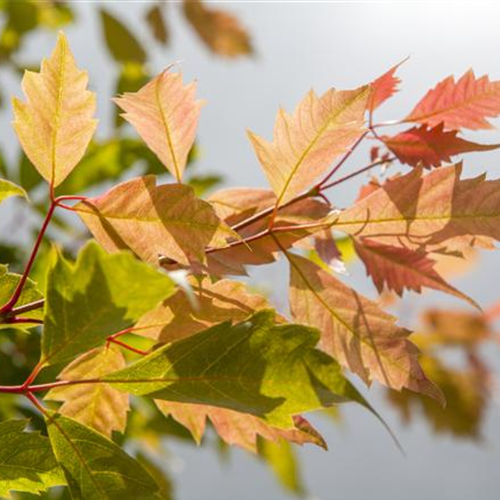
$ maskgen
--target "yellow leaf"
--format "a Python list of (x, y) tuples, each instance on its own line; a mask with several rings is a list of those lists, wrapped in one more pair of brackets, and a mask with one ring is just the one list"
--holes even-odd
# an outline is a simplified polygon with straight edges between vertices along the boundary
[(176, 179), (180, 183), (187, 162), (188, 154), (194, 142), (201, 108), (204, 101), (195, 100), (196, 85), (194, 81), (188, 85), (183, 85), (181, 73), (171, 73), (166, 69), (138, 91), (134, 93), (127, 93), (113, 100), (125, 112), (122, 116), (133, 125), (147, 145)]
[(13, 100), (15, 120), (13, 124), (25, 153), (42, 176), (54, 187), (58, 186), (70, 173), (82, 158), (98, 123), (93, 117), (95, 110), (95, 93), (86, 90), (88, 80), (87, 73), (78, 69), (64, 34), (60, 32), (56, 47), (50, 58), (43, 61), (39, 73), (26, 71), (22, 81), (22, 88), (27, 100), (23, 102), (17, 99)]
[(310, 187), (314, 181), (327, 172), (333, 160), (346, 151), (351, 144), (364, 132), (364, 115), (370, 91), (368, 85), (351, 91), (340, 91), (331, 89), (319, 97), (311, 90), (297, 107), (292, 116), (280, 109), (275, 124), (273, 142), (268, 141), (250, 132), (249, 137), (270, 184), (277, 197), (277, 205), (282, 205)]
[[(96, 383), (94, 384), (78, 384), (54, 388), (46, 395), (44, 399), (63, 402), (59, 412), (80, 422), (110, 437), (113, 431), (124, 431), (126, 424), (129, 401), (128, 395), (115, 389), (107, 383)], [(97, 378), (125, 367), (127, 363), (118, 347), (111, 345), (107, 347), (96, 348), (82, 355), (65, 368), (58, 377), (61, 380), (79, 380), (83, 378)]]

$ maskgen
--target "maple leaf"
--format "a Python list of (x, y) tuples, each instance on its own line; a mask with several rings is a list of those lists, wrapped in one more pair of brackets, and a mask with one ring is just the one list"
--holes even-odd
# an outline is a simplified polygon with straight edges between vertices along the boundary
[(476, 79), (473, 71), (469, 69), (456, 83), (453, 76), (448, 77), (439, 83), (423, 97), (408, 116), (403, 121), (408, 122), (419, 122), (433, 127), (443, 122), (445, 129), (455, 129), (466, 128), (474, 130), (492, 128), (491, 124), (485, 118), (489, 117), (497, 117), (500, 113), (500, 81), (491, 82), (487, 75)]
[(391, 68), (385, 73), (373, 81), (370, 85), (372, 90), (367, 103), (367, 108), (371, 113), (383, 103), (394, 95), (398, 90), (398, 86), (402, 81), (394, 75), (398, 69), (408, 58), (407, 58), (402, 61)]
[(292, 116), (280, 109), (276, 120), (272, 143), (250, 132), (249, 137), (269, 182), (277, 197), (277, 205), (284, 204), (308, 188), (316, 180), (330, 168), (333, 160), (346, 151), (351, 144), (362, 135), (366, 105), (370, 90), (367, 85), (351, 91), (339, 91), (332, 88), (320, 97), (311, 90), (297, 107)]
[(95, 94), (86, 89), (88, 78), (86, 72), (78, 69), (64, 34), (60, 32), (56, 47), (50, 58), (42, 62), (40, 74), (26, 70), (22, 82), (22, 87), (27, 99), (25, 103), (17, 99), (13, 100), (15, 120), (13, 124), (24, 151), (43, 178), (55, 187), (65, 179), (82, 158), (95, 130), (97, 123), (92, 117), (95, 111)]
[(484, 175), (472, 179), (460, 180), (462, 168), (460, 164), (434, 170), (422, 176), (422, 168), (415, 168), (408, 174), (390, 179), (377, 189), (340, 214), (333, 228), (358, 237), (366, 237), (384, 244), (412, 248), (424, 248), (428, 251), (446, 248), (456, 250), (474, 245), (477, 239), (482, 247), (490, 239), (500, 240), (500, 233), (498, 223), (500, 219), (500, 181), (486, 181)]
[(23, 432), (29, 420), (5, 420), (0, 423), (0, 438), (2, 445), (0, 449), (0, 494), (2, 498), (11, 499), (10, 491), (26, 492), (38, 494), (52, 487), (65, 484), (64, 477), (51, 448), (49, 440), (38, 432)]
[(244, 55), (251, 54), (253, 50), (249, 34), (241, 25), (239, 21), (232, 15), (222, 10), (209, 8), (204, 5), (200, 0), (184, 0), (183, 9), (186, 18), (208, 48), (213, 52), (219, 55), (232, 58)]
[(134, 332), (140, 335), (157, 340), (162, 343), (167, 343), (190, 336), (218, 323), (230, 320), (235, 321), (241, 321), (254, 314), (259, 310), (269, 308), (270, 305), (266, 298), (249, 292), (243, 283), (225, 279), (212, 284), (206, 279), (200, 284), (194, 280), (190, 280), (191, 288), (195, 294), (194, 301), (181, 290), (145, 315), (135, 325)]
[(473, 142), (457, 137), (457, 130), (445, 131), (443, 122), (432, 128), (428, 128), (425, 124), (419, 127), (415, 127), (391, 137), (387, 136), (381, 137), (385, 144), (397, 157), (401, 162), (414, 166), (421, 164), (426, 168), (439, 167), (442, 163), (451, 161), (451, 157), (457, 155), (469, 152), (482, 151), (486, 151), (497, 149), (500, 145), (496, 144), (492, 145), (484, 145)]
[[(128, 395), (115, 389), (107, 384), (77, 384), (52, 388), (44, 399), (49, 400), (63, 402), (58, 412), (100, 432), (110, 438), (113, 431), (124, 432), (129, 408)], [(126, 363), (123, 355), (117, 346), (110, 345), (104, 347), (96, 348), (82, 355), (67, 366), (58, 376), (59, 380), (73, 381), (85, 378), (97, 378), (125, 367)]]
[(196, 84), (193, 82), (188, 85), (183, 85), (181, 73), (170, 73), (168, 68), (135, 93), (126, 92), (123, 96), (114, 99), (115, 103), (126, 113), (120, 115), (131, 123), (148, 146), (171, 173), (177, 181), (181, 182), (188, 156), (194, 142), (201, 108), (203, 101), (195, 100)]
[(317, 330), (300, 325), (276, 325), (274, 311), (265, 310), (238, 324), (223, 323), (186, 338), (160, 348), (124, 369), (105, 376), (101, 380), (125, 392), (140, 396), (146, 396), (156, 399), (221, 407), (263, 418), (271, 425), (285, 429), (293, 427), (293, 415), (354, 400), (370, 410), (370, 407), (354, 387), (344, 376), (337, 361), (315, 348), (319, 338)]
[(290, 264), (291, 279), (290, 286), (290, 305), (293, 318), (297, 321), (318, 328), (321, 332), (320, 347), (342, 364), (358, 375), (367, 383), (376, 380), (393, 389), (400, 390), (405, 387), (414, 391), (429, 395), (441, 402), (442, 398), (440, 390), (427, 379), (418, 362), (418, 349), (408, 339), (409, 331), (396, 325), (394, 317), (381, 310), (377, 304), (362, 296), (310, 261), (297, 255), (287, 254)]
[(143, 260), (158, 265), (160, 257), (168, 257), (180, 263), (188, 265), (192, 262), (201, 262), (205, 260), (205, 246), (217, 247), (226, 245), (226, 239), (238, 236), (216, 216), (210, 204), (196, 198), (191, 187), (179, 184), (170, 184), (157, 186), (155, 176), (146, 176), (121, 183), (103, 195), (95, 198), (90, 198), (76, 205), (75, 209), (96, 239), (106, 250), (113, 252), (122, 249), (129, 248)]
[(439, 290), (464, 299), (476, 308), (480, 309), (476, 302), (447, 283), (434, 268), (436, 262), (429, 257), (425, 252), (417, 251), (411, 249), (383, 244), (364, 238), (355, 240), (355, 247), (357, 253), (365, 265), (367, 274), (371, 276), (378, 291), (382, 293), (385, 284), (388, 290), (393, 291), (402, 296), (404, 288), (420, 293), (423, 287)]
[(326, 444), (323, 438), (305, 418), (298, 416), (293, 417), (294, 428), (288, 429), (282, 429), (271, 426), (267, 422), (252, 415), (238, 412), (232, 410), (202, 405), (161, 401), (157, 399), (156, 404), (162, 413), (171, 416), (189, 430), (196, 442), (200, 443), (205, 431), (207, 418), (211, 421), (219, 437), (229, 445), (236, 445), (253, 453), (257, 453), (258, 437), (275, 442), (282, 438), (297, 444), (313, 443), (326, 449)]

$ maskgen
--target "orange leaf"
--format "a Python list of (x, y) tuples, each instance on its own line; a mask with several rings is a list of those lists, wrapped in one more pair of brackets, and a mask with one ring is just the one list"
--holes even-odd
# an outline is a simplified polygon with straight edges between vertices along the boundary
[(370, 91), (369, 86), (350, 91), (339, 91), (331, 89), (319, 97), (311, 90), (297, 107), (292, 116), (280, 109), (275, 125), (273, 143), (249, 132), (249, 137), (270, 184), (277, 197), (277, 205), (282, 205), (310, 187), (314, 181), (329, 170), (334, 159), (346, 151), (351, 144), (364, 132), (364, 115)]
[(497, 117), (500, 113), (500, 81), (490, 82), (488, 76), (483, 76), (477, 79), (471, 69), (456, 82), (453, 76), (449, 76), (428, 92), (404, 120), (406, 122), (419, 122), (433, 127), (443, 122), (446, 129), (455, 129), (466, 128), (475, 130), (492, 128), (491, 124), (485, 119), (489, 117)]
[(306, 419), (300, 416), (293, 416), (294, 427), (290, 429), (281, 429), (273, 427), (264, 421), (250, 414), (241, 413), (227, 409), (195, 404), (170, 402), (156, 400), (157, 407), (166, 415), (170, 415), (190, 431), (195, 440), (199, 443), (205, 431), (206, 419), (209, 418), (220, 438), (229, 445), (237, 445), (253, 453), (257, 453), (257, 437), (276, 442), (281, 438), (297, 444), (314, 443), (326, 449), (326, 444), (323, 438)]
[(428, 129), (426, 125), (416, 127), (400, 133), (392, 137), (384, 136), (382, 138), (385, 144), (398, 158), (403, 163), (415, 166), (421, 163), (425, 168), (438, 167), (444, 162), (451, 162), (451, 156), (469, 152), (482, 151), (497, 149), (500, 145), (484, 145), (473, 142), (457, 137), (457, 131), (444, 131), (443, 123), (439, 123), (436, 127)]
[(381, 76), (379, 77), (370, 84), (372, 91), (368, 101), (367, 108), (371, 113), (384, 102), (394, 95), (398, 90), (398, 86), (401, 81), (395, 74), (396, 70), (409, 58), (407, 58), (394, 66)]
[(241, 25), (239, 21), (232, 15), (222, 10), (209, 8), (204, 5), (200, 0), (184, 0), (184, 14), (191, 25), (209, 49), (216, 54), (227, 57), (237, 57), (243, 55), (251, 54), (253, 50), (249, 34)]
[(355, 240), (355, 250), (366, 266), (367, 274), (371, 276), (378, 291), (382, 293), (385, 284), (388, 290), (393, 291), (402, 296), (404, 288), (420, 293), (423, 286), (445, 292), (465, 300), (475, 307), (480, 308), (473, 300), (450, 285), (442, 278), (434, 268), (435, 262), (425, 253), (401, 247), (381, 244), (371, 240), (364, 238)]
[(194, 142), (199, 119), (200, 111), (203, 102), (195, 99), (196, 84), (183, 85), (181, 73), (169, 73), (168, 68), (135, 93), (128, 92), (113, 100), (125, 113), (121, 115), (134, 126), (139, 134), (148, 146), (175, 178), (180, 183), (187, 161), (188, 154)]
[(112, 252), (122, 249), (130, 249), (142, 259), (153, 264), (158, 264), (160, 257), (167, 257), (185, 265), (205, 261), (205, 247), (209, 245), (215, 247), (226, 245), (226, 239), (236, 235), (215, 214), (210, 204), (195, 197), (193, 189), (182, 184), (171, 184), (156, 186), (156, 177), (146, 176), (121, 183), (103, 195), (95, 198), (90, 198), (76, 205), (75, 209), (98, 242), (107, 250)]
[(363, 379), (367, 383), (376, 380), (396, 390), (406, 388), (429, 395), (440, 401), (442, 396), (438, 388), (427, 379), (418, 362), (418, 349), (408, 339), (409, 331), (396, 325), (394, 317), (381, 310), (377, 304), (362, 296), (305, 258), (288, 253), (291, 268), (290, 303), (293, 318), (299, 322), (318, 328), (321, 333), (321, 348)]
[(50, 58), (42, 62), (40, 73), (26, 71), (22, 81), (22, 88), (28, 100), (24, 103), (14, 97), (13, 103), (15, 119), (13, 124), (25, 153), (41, 175), (45, 179), (54, 187), (58, 186), (71, 172), (82, 158), (95, 130), (98, 121), (93, 118), (95, 110), (95, 93), (86, 90), (88, 80), (87, 73), (78, 69), (64, 34), (60, 32), (57, 44)]

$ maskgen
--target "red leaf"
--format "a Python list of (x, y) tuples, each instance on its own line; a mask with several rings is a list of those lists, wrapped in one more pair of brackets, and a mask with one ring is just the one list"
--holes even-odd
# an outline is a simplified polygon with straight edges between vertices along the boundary
[(449, 76), (428, 92), (404, 120), (406, 122), (414, 122), (425, 123), (432, 127), (444, 121), (444, 127), (448, 129), (455, 129), (466, 128), (474, 130), (492, 128), (492, 125), (484, 118), (498, 116), (500, 112), (500, 81), (490, 82), (488, 76), (483, 76), (476, 80), (473, 70), (469, 70), (456, 83), (453, 76)]
[(398, 158), (401, 162), (409, 165), (416, 166), (420, 163), (426, 168), (436, 167), (440, 166), (442, 162), (451, 162), (451, 156), (474, 151), (483, 151), (492, 150), (500, 147), (498, 144), (492, 145), (484, 145), (473, 142), (457, 137), (458, 130), (445, 131), (443, 122), (432, 128), (427, 128), (426, 124), (419, 127), (415, 127), (391, 137), (386, 136), (382, 137), (385, 144)]
[(366, 267), (367, 274), (371, 276), (378, 291), (382, 293), (384, 286), (402, 296), (404, 289), (408, 289), (420, 293), (423, 287), (439, 290), (466, 300), (474, 306), (480, 308), (474, 301), (447, 283), (434, 268), (435, 262), (425, 253), (406, 248), (383, 244), (367, 239), (355, 239), (355, 245), (356, 251)]
[(372, 91), (368, 101), (367, 109), (372, 112), (384, 102), (395, 94), (399, 89), (397, 88), (401, 81), (398, 77), (394, 76), (397, 69), (409, 58), (405, 58), (404, 60), (394, 66), (385, 73), (370, 84)]

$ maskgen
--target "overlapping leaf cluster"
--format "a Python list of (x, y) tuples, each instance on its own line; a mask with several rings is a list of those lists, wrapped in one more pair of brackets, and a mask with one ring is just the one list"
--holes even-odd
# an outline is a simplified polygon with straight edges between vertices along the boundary
[[(271, 141), (250, 132), (249, 137), (272, 189), (231, 188), (213, 193), (206, 201), (198, 198), (193, 188), (183, 183), (188, 156), (194, 144), (201, 105), (194, 84), (184, 84), (181, 74), (168, 68), (136, 92), (126, 92), (115, 100), (127, 119), (175, 181), (164, 185), (153, 174), (128, 180), (94, 197), (55, 196), (54, 191), (82, 160), (95, 128), (93, 94), (87, 90), (87, 74), (77, 68), (65, 36), (61, 34), (51, 57), (43, 62), (39, 73), (27, 72), (23, 80), (24, 100), (14, 100), (14, 126), (27, 157), (50, 186), (51, 204), (42, 235), (54, 211), (65, 209), (77, 214), (95, 239), (82, 247), (75, 263), (56, 250), (50, 256), (44, 294), (26, 279), (31, 263), (22, 277), (0, 268), (1, 324), (28, 329), (43, 323), (38, 363), (22, 385), (0, 386), (0, 393), (25, 395), (43, 416), (49, 437), (25, 431), (26, 421), (10, 420), (0, 423), (0, 433), (15, 453), (0, 452), (0, 492), (21, 491), (38, 493), (59, 484), (67, 485), (73, 498), (168, 498), (168, 490), (146, 459), (134, 459), (112, 439), (140, 421), (141, 409), (173, 425), (182, 424), (199, 443), (209, 421), (223, 441), (260, 453), (272, 462), (278, 445), (313, 443), (326, 448), (324, 440), (303, 414), (352, 401), (376, 414), (347, 376), (350, 371), (369, 385), (375, 380), (401, 395), (422, 394), (443, 403), (447, 380), (435, 375), (434, 358), (419, 360), (419, 350), (406, 329), (376, 301), (363, 296), (335, 275), (340, 266), (339, 233), (352, 242), (379, 292), (436, 289), (480, 307), (442, 277), (435, 264), (442, 255), (464, 256), (472, 247), (491, 248), (500, 237), (500, 180), (462, 179), (462, 164), (444, 165), (455, 155), (497, 147), (477, 144), (458, 135), (464, 129), (489, 128), (488, 118), (500, 115), (500, 84), (468, 73), (456, 82), (450, 77), (431, 90), (398, 125), (416, 122), (417, 126), (391, 136), (381, 134), (373, 112), (397, 90), (396, 66), (371, 84), (352, 90), (331, 89), (320, 95), (310, 90), (292, 114), (280, 109)], [(279, 257), (288, 262), (290, 315), (277, 313), (268, 299), (233, 278), (251, 272), (251, 266), (271, 264)], [(397, 159), (410, 170), (366, 185), (353, 205), (344, 209), (334, 206), (328, 195), (335, 186), (379, 165), (394, 167)], [(369, 136), (380, 143), (367, 166), (339, 177), (353, 150)], [(186, 2), (186, 13), (191, 19), (206, 16), (205, 25), (221, 22), (238, 31), (233, 22), (202, 9), (198, 2)], [(1, 180), (0, 199), (26, 195), (20, 186)], [(227, 40), (218, 40), (213, 47), (227, 50)]]

